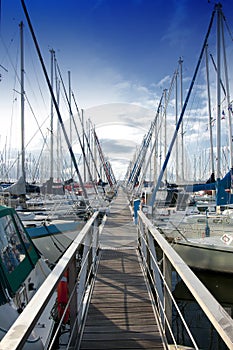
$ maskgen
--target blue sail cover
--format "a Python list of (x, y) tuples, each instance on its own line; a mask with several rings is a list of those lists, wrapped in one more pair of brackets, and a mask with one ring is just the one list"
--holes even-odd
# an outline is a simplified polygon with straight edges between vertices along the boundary
[[(217, 182), (216, 180), (215, 182), (211, 183), (196, 184), (190, 185), (185, 186), (184, 189), (187, 192), (196, 192), (201, 191), (216, 190)], [(232, 185), (232, 168), (225, 176), (223, 179), (219, 180), (219, 184), (220, 184), (222, 188), (226, 189), (230, 189)]]

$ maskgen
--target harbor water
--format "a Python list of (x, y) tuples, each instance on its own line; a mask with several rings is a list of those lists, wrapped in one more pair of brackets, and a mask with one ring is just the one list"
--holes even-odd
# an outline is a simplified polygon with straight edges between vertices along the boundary
[[(178, 305), (188, 324), (196, 342), (197, 342), (198, 348), (208, 350), (224, 350), (228, 348), (221, 339), (218, 334), (209, 321), (198, 304), (197, 304), (185, 285), (182, 281), (178, 279), (176, 273), (173, 274), (173, 282), (174, 288), (173, 293), (177, 301)], [(233, 314), (233, 278), (231, 274), (219, 274), (211, 272), (202, 272), (194, 271), (197, 276), (207, 288), (210, 292), (229, 314), (232, 318)], [(192, 346), (188, 339), (186, 332), (178, 317), (176, 312), (174, 310), (173, 317), (173, 329), (177, 335), (178, 343), (188, 346)]]

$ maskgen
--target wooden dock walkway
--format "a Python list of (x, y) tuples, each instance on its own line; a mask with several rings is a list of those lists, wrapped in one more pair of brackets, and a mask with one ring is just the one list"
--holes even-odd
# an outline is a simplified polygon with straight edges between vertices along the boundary
[(140, 260), (137, 251), (137, 231), (127, 201), (126, 195), (120, 190), (119, 194), (112, 204), (108, 218), (100, 237), (101, 245), (100, 259), (97, 274), (82, 338), (80, 349), (158, 349), (163, 349), (165, 348), (159, 328), (152, 306), (146, 283), (140, 264)]

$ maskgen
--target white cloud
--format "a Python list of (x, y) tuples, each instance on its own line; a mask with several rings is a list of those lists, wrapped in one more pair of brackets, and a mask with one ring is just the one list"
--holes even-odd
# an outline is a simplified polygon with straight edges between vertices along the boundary
[(169, 75), (167, 75), (157, 83), (157, 86), (163, 88), (168, 88), (169, 84), (170, 84), (171, 78)]

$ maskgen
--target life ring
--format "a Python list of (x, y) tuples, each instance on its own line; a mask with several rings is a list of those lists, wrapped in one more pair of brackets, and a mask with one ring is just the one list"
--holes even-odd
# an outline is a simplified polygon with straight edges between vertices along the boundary
[(62, 316), (63, 318), (62, 324), (66, 324), (68, 322), (70, 314), (70, 312), (69, 307), (67, 310), (64, 316), (64, 318), (63, 316), (63, 314), (67, 304), (69, 296), (68, 289), (68, 269), (64, 274), (59, 283), (57, 289), (57, 303), (58, 319), (61, 320)]

